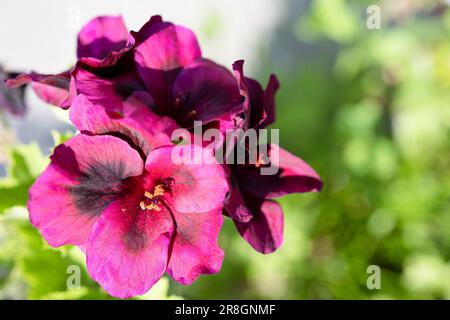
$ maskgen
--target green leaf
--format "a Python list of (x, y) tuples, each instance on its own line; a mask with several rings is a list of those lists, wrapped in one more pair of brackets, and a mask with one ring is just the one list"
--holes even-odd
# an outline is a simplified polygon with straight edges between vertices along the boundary
[(28, 196), (28, 190), (36, 178), (44, 169), (48, 162), (48, 159), (41, 152), (37, 144), (33, 143), (34, 144), (14, 146), (10, 150), (10, 164), (7, 170), (7, 176), (0, 180), (0, 215), (8, 208), (15, 206), (25, 206)]

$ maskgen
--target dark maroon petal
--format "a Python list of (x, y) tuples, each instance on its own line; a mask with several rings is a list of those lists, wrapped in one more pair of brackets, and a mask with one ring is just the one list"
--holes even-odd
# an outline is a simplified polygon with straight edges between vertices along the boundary
[(77, 52), (78, 58), (87, 57), (91, 57), (99, 59), (103, 59), (110, 53), (113, 51), (119, 51), (126, 46), (129, 34), (125, 24), (121, 16), (101, 16), (93, 19), (86, 24), (81, 30), (78, 35), (78, 43)]
[(174, 223), (170, 214), (163, 206), (160, 211), (142, 211), (139, 206), (139, 194), (132, 193), (126, 195), (115, 201), (107, 208), (96, 224), (89, 240), (86, 253), (87, 257), (87, 266), (89, 274), (112, 296), (120, 298), (126, 298), (144, 294), (161, 278), (165, 271), (169, 256), (169, 247), (174, 227)]
[(191, 284), (202, 274), (213, 274), (219, 272), (221, 267), (224, 255), (223, 251), (218, 245), (218, 239), (222, 224), (222, 206), (208, 212), (183, 212), (171, 211), (176, 222), (176, 231), (171, 249), (171, 256), (167, 267), (167, 271), (172, 278), (183, 285), (187, 285)]
[[(145, 74), (144, 81), (145, 81), (147, 90), (151, 95), (154, 98), (155, 104), (152, 108), (154, 112), (160, 115), (172, 115), (171, 109), (175, 99), (172, 95), (172, 87), (177, 75), (179, 74), (180, 70), (176, 69), (168, 71), (159, 70), (155, 69), (146, 69)], [(143, 74), (141, 71), (141, 75)]]
[(271, 124), (275, 121), (275, 95), (279, 87), (279, 81), (275, 75), (271, 75), (263, 96), (263, 103), (264, 109), (266, 116), (258, 125), (259, 128), (264, 128)]
[[(241, 194), (239, 187), (235, 178), (230, 172), (229, 174), (230, 178), (229, 179), (229, 192), (226, 199), (225, 198), (224, 207), (229, 216), (234, 220), (241, 222), (248, 222), (252, 217), (252, 213), (247, 207)], [(226, 166), (228, 172), (228, 166)]]
[(194, 120), (200, 120), (206, 123), (216, 120), (221, 120), (228, 121), (233, 118), (235, 114), (242, 112), (243, 108), (242, 98), (236, 80), (228, 70), (218, 65), (211, 61), (202, 59), (195, 62), (185, 67), (176, 78), (173, 89), (173, 96), (182, 99), (179, 108), (172, 113), (177, 115), (177, 122), (184, 127), (191, 127)]
[[(140, 100), (144, 95), (147, 100), (151, 99), (146, 92), (135, 92), (134, 94), (121, 103), (111, 104), (106, 103), (101, 105), (91, 102), (83, 95), (79, 95), (74, 100), (70, 112), (70, 119), (80, 131), (92, 134), (105, 134), (116, 135), (129, 142), (144, 158), (153, 149), (165, 145), (171, 145), (171, 134), (177, 127), (176, 123), (171, 119), (167, 117), (160, 117), (152, 113), (149, 107)], [(106, 109), (103, 105), (110, 107)]]
[(82, 245), (86, 243), (92, 227), (97, 219), (111, 202), (129, 189), (131, 183), (130, 178), (141, 174), (143, 170), (143, 162), (138, 153), (131, 148), (127, 143), (115, 137), (107, 136), (95, 136), (77, 135), (55, 149), (54, 153), (51, 157), (51, 163), (30, 189), (28, 207), (32, 224), (39, 229), (45, 239), (53, 246), (58, 246), (66, 244)]
[(145, 90), (145, 87), (140, 78), (137, 72), (130, 49), (133, 44), (128, 44), (130, 45), (119, 52), (113, 52), (104, 59), (100, 60), (93, 58), (84, 58), (80, 59), (72, 72), (76, 89), (79, 94), (83, 94), (88, 99), (94, 103), (101, 104), (108, 108), (112, 108), (119, 107), (135, 90)]
[(264, 109), (263, 98), (264, 93), (262, 87), (257, 81), (250, 78), (245, 78), (245, 82), (246, 82), (249, 93), (248, 92), (250, 103), (249, 122), (248, 127), (252, 128), (256, 128), (261, 121), (266, 118), (266, 114)]
[(5, 110), (13, 115), (22, 116), (25, 114), (27, 108), (24, 101), (25, 87), (13, 88), (8, 87), (5, 83), (6, 80), (15, 75), (8, 73), (6, 73), (0, 65), (0, 110)]
[(136, 41), (135, 57), (139, 72), (144, 80), (146, 80), (145, 73), (147, 69), (154, 69), (167, 71), (185, 66), (201, 56), (201, 51), (195, 36), (191, 30), (168, 22), (163, 22), (160, 16), (154, 16), (137, 32), (131, 32)]
[(253, 213), (253, 218), (249, 221), (245, 223), (234, 221), (236, 227), (243, 238), (258, 252), (266, 254), (273, 252), (280, 247), (283, 241), (283, 234), (284, 222), (282, 210), (279, 204), (272, 200), (266, 200), (250, 197), (246, 197), (246, 201)]
[(267, 86), (265, 90), (263, 90), (260, 84), (255, 80), (250, 78), (246, 78), (246, 82), (249, 89), (251, 105), (250, 122), (250, 127), (255, 128), (264, 128), (271, 124), (275, 121), (275, 94), (279, 87), (278, 81), (275, 75), (271, 75)]
[(244, 60), (238, 60), (233, 65), (233, 69), (241, 91), (241, 95), (247, 99), (244, 105), (245, 114), (243, 115), (247, 122), (245, 126), (247, 128), (264, 128), (266, 127), (275, 121), (275, 94), (279, 87), (279, 83), (275, 75), (271, 75), (265, 91), (256, 80), (244, 76), (243, 68)]
[(14, 79), (7, 80), (7, 85), (13, 88), (19, 87), (31, 83), (34, 90), (40, 99), (46, 102), (60, 107), (65, 109), (69, 107), (73, 96), (75, 95), (74, 88), (71, 84), (71, 79), (70, 72), (68, 71), (54, 75), (48, 75), (32, 72), (28, 74), (20, 74)]
[[(316, 192), (321, 190), (322, 186), (322, 181), (316, 172), (305, 162), (299, 158), (285, 150), (273, 144), (270, 147), (270, 159), (272, 166), (279, 168), (278, 172), (273, 175), (261, 175), (261, 167), (236, 165), (233, 166), (234, 173), (241, 190), (252, 194), (260, 198), (273, 198), (280, 197), (287, 194), (293, 193)], [(275, 156), (278, 152), (279, 156)]]
[(251, 97), (250, 96), (250, 92), (247, 84), (245, 80), (243, 69), (244, 64), (244, 60), (239, 60), (234, 62), (232, 66), (237, 83), (241, 94), (244, 98), (242, 109), (242, 113), (236, 117), (237, 121), (237, 127), (247, 129), (249, 128), (251, 112), (252, 112), (251, 107), (250, 101)]

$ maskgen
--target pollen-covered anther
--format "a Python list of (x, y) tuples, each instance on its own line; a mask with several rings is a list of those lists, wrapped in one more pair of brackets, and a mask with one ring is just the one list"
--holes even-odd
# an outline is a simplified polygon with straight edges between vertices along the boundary
[(159, 211), (161, 210), (159, 206), (155, 204), (152, 203), (148, 205), (145, 208), (148, 210), (152, 210)]
[(164, 189), (163, 185), (156, 185), (154, 191), (153, 196), (155, 197), (164, 195)]
[(165, 193), (164, 185), (160, 184), (155, 186), (153, 193), (149, 192), (150, 191), (145, 191), (144, 194), (145, 199), (141, 201), (140, 201), (139, 205), (142, 210), (151, 210), (160, 211), (161, 209), (159, 206), (159, 202), (158, 198), (164, 195)]

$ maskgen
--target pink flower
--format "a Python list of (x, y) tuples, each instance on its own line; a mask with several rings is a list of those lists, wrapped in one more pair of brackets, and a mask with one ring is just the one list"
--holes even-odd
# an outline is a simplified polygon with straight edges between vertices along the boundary
[[(217, 164), (174, 164), (171, 159), (172, 146), (164, 132), (170, 131), (173, 123), (170, 119), (158, 119), (134, 96), (126, 100), (119, 109), (107, 112), (102, 108), (92, 105), (77, 112), (75, 122), (82, 133), (56, 148), (51, 158), (51, 163), (31, 188), (28, 206), (31, 221), (50, 245), (56, 247), (69, 244), (83, 247), (86, 251), (88, 272), (107, 292), (116, 297), (124, 298), (144, 294), (167, 272), (173, 279), (182, 284), (191, 284), (199, 275), (217, 273), (221, 267), (223, 252), (216, 243), (222, 223), (222, 211), (224, 198), (228, 190), (223, 168)], [(202, 152), (202, 148), (195, 146), (184, 146), (196, 152)], [(74, 109), (79, 108), (83, 98), (74, 102)], [(160, 123), (156, 129), (153, 123)]]
[(203, 58), (196, 38), (191, 30), (163, 21), (160, 16), (154, 16), (137, 32), (131, 32), (127, 48), (119, 52), (114, 52), (104, 59), (86, 58), (80, 59), (76, 67), (72, 73), (77, 93), (82, 94), (90, 101), (108, 106), (119, 104), (134, 92), (140, 91), (142, 97), (146, 97), (145, 102), (154, 113), (171, 117), (182, 127), (191, 128), (195, 120), (202, 121), (206, 124), (216, 121), (232, 121), (232, 117), (243, 110), (243, 99), (240, 93), (237, 82), (232, 73), (225, 68)]
[(120, 104), (136, 91), (141, 91), (141, 95), (146, 97), (146, 104), (155, 114), (171, 116), (180, 126), (190, 128), (195, 120), (200, 120), (207, 124), (215, 121), (232, 126), (232, 117), (243, 110), (243, 101), (235, 78), (227, 69), (209, 60), (202, 58), (200, 47), (195, 36), (191, 30), (162, 20), (161, 16), (154, 16), (137, 32), (128, 32), (121, 17), (99, 17), (92, 20), (82, 29), (78, 37), (78, 63), (69, 71), (54, 75), (44, 75), (36, 73), (25, 74), (7, 82), (14, 87), (28, 83), (32, 83), (34, 90), (45, 101), (65, 108), (69, 108), (75, 95), (82, 94), (93, 103), (102, 102), (106, 107)]
[[(161, 16), (154, 16), (138, 31), (129, 33), (121, 17), (100, 17), (92, 20), (82, 29), (78, 37), (78, 60), (72, 69), (56, 75), (25, 74), (7, 82), (11, 87), (31, 83), (37, 94), (46, 101), (70, 109), (70, 119), (83, 134), (72, 140), (81, 142), (57, 148), (49, 168), (31, 190), (30, 211), (34, 222), (49, 242), (58, 245), (69, 243), (88, 246), (88, 264), (91, 274), (111, 293), (118, 296), (127, 296), (146, 291), (153, 282), (138, 283), (131, 288), (123, 285), (125, 279), (137, 276), (123, 271), (97, 271), (89, 261), (94, 261), (94, 245), (90, 243), (100, 225), (110, 231), (128, 225), (120, 214), (109, 213), (111, 207), (118, 212), (119, 206), (138, 208), (150, 206), (155, 211), (149, 200), (154, 199), (158, 183), (147, 176), (148, 166), (141, 163), (142, 170), (136, 165), (135, 156), (146, 163), (171, 145), (169, 136), (176, 127), (192, 128), (195, 121), (201, 121), (205, 127), (219, 128), (222, 132), (229, 128), (256, 129), (265, 128), (275, 121), (275, 95), (279, 86), (277, 78), (272, 75), (265, 90), (256, 80), (243, 76), (243, 61), (238, 61), (233, 65), (234, 75), (225, 68), (203, 57), (195, 35), (191, 30), (162, 20)], [(225, 212), (233, 219), (240, 234), (259, 252), (271, 253), (281, 245), (283, 237), (283, 215), (281, 207), (273, 199), (290, 193), (320, 191), (323, 183), (317, 173), (302, 160), (276, 145), (270, 145), (268, 159), (260, 159), (254, 164), (224, 166), (226, 178), (215, 165), (206, 171), (216, 180), (206, 187), (200, 178), (198, 184), (208, 190), (217, 190), (222, 199), (225, 195), (224, 178), (228, 179), (229, 192), (225, 200)], [(92, 168), (91, 164), (82, 167), (78, 162), (88, 161), (80, 150), (94, 145), (94, 140), (110, 138), (104, 142), (129, 146), (131, 153), (120, 148), (114, 152), (102, 151), (101, 166), (111, 167), (120, 162), (120, 174), (113, 170), (120, 184), (108, 183), (103, 188), (93, 188), (99, 195), (76, 198), (71, 188), (57, 187), (61, 181), (70, 185), (80, 184), (81, 178), (92, 173), (74, 168)], [(191, 198), (200, 206), (208, 206), (207, 213), (197, 217), (215, 217), (192, 223), (201, 229), (194, 238), (213, 249), (221, 221), (215, 223), (222, 204), (217, 198), (202, 194), (205, 198)], [(78, 227), (88, 220), (91, 226), (77, 234), (74, 230), (66, 232), (68, 239), (87, 233), (75, 242), (63, 242), (60, 233), (64, 233), (65, 222), (54, 222), (65, 216), (44, 192), (54, 187), (62, 204), (69, 200), (85, 207), (70, 206), (70, 217), (84, 217), (69, 224)], [(169, 244), (167, 269), (180, 283), (190, 283), (198, 274), (216, 272), (212, 262), (198, 263), (188, 275), (176, 276), (170, 266), (171, 257), (176, 253)], [(164, 229), (165, 239), (177, 239), (179, 225), (177, 215), (172, 214), (173, 222)], [(275, 175), (262, 176), (259, 169), (269, 163), (279, 169)], [(197, 258), (202, 250), (183, 250), (182, 258), (192, 262), (187, 255), (192, 255), (195, 261), (211, 261)], [(67, 170), (81, 173), (70, 180), (54, 178)], [(186, 208), (172, 207), (169, 202), (167, 211), (194, 213)], [(74, 161), (59, 155), (68, 148), (72, 150)], [(115, 226), (107, 226), (104, 216), (119, 221)], [(160, 276), (160, 272), (146, 270), (150, 273), (152, 281)], [(41, 210), (46, 205), (53, 205), (54, 213)], [(164, 188), (164, 203), (173, 196)], [(95, 210), (98, 214), (83, 216), (84, 210)], [(122, 241), (121, 246), (116, 238), (114, 248), (126, 249)], [(212, 222), (207, 229), (202, 229), (207, 220)], [(100, 152), (100, 144), (91, 151)], [(163, 207), (158, 206), (160, 214), (164, 212)], [(165, 164), (173, 169), (175, 164)], [(107, 263), (97, 264), (106, 268)], [(145, 198), (146, 192), (153, 197)], [(178, 178), (170, 176), (167, 181)], [(140, 279), (149, 279), (139, 274)], [(119, 157), (121, 161), (111, 160)]]
[[(229, 165), (230, 177), (230, 193), (225, 202), (225, 209), (233, 220), (241, 236), (257, 251), (263, 253), (271, 253), (281, 246), (283, 239), (283, 230), (284, 224), (282, 207), (272, 199), (291, 193), (318, 192), (322, 187), (322, 182), (316, 172), (304, 161), (272, 143), (269, 147), (269, 160), (258, 159), (257, 163), (241, 165), (237, 164)], [(279, 86), (277, 79), (272, 75), (265, 90), (253, 79), (244, 77), (243, 70), (243, 61), (238, 61), (233, 66), (243, 93), (247, 98), (248, 103), (245, 107), (245, 111), (236, 122), (241, 123), (245, 129), (251, 128), (258, 129), (266, 127), (275, 120), (275, 94)], [(275, 175), (261, 175), (260, 168), (269, 164), (279, 169)]]

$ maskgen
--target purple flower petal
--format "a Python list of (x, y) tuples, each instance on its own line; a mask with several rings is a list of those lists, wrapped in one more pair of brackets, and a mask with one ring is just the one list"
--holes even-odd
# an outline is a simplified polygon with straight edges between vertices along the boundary
[(275, 75), (270, 75), (269, 81), (265, 90), (263, 90), (260, 84), (255, 80), (250, 78), (246, 78), (246, 82), (249, 89), (251, 105), (250, 125), (249, 126), (253, 128), (264, 128), (271, 124), (275, 121), (275, 94), (279, 87), (279, 83)]
[(136, 40), (136, 62), (138, 65), (138, 69), (145, 82), (146, 80), (145, 69), (154, 69), (167, 71), (173, 69), (185, 66), (201, 56), (201, 51), (194, 33), (189, 29), (167, 22), (163, 22), (160, 16), (154, 16), (137, 32), (131, 32)]
[(283, 241), (283, 236), (284, 220), (282, 210), (279, 204), (272, 200), (266, 200), (250, 197), (246, 197), (246, 203), (248, 203), (253, 213), (253, 218), (249, 221), (245, 223), (234, 221), (236, 227), (243, 238), (258, 252), (266, 254), (273, 252), (280, 247)]
[(40, 99), (47, 103), (55, 105), (65, 109), (69, 107), (72, 99), (75, 95), (74, 88), (71, 82), (70, 72), (67, 71), (62, 73), (54, 75), (46, 75), (33, 72), (26, 74), (20, 74), (14, 79), (9, 79), (6, 83), (9, 87), (16, 88), (31, 83), (34, 90)]
[(126, 46), (129, 34), (125, 24), (121, 16), (101, 16), (93, 19), (86, 24), (81, 30), (78, 35), (78, 45), (77, 52), (78, 58), (87, 57), (91, 57), (99, 59), (104, 59), (111, 51), (119, 51)]
[(163, 22), (161, 16), (154, 16), (137, 32), (130, 33), (136, 38), (135, 59), (137, 69), (148, 90), (155, 100), (156, 104), (155, 112), (158, 114), (168, 115), (173, 102), (172, 96), (172, 88), (175, 78), (182, 68), (201, 56), (201, 51), (194, 34), (189, 29), (167, 22)]
[(246, 128), (264, 128), (266, 127), (275, 121), (275, 94), (279, 87), (279, 83), (275, 75), (271, 75), (269, 81), (265, 90), (263, 90), (260, 84), (256, 80), (244, 76), (243, 69), (244, 60), (238, 60), (233, 65), (233, 69), (241, 91), (241, 95), (245, 97), (246, 101), (244, 105), (245, 114), (244, 115), (247, 123)]
[(95, 104), (88, 100), (83, 94), (74, 99), (70, 112), (70, 119), (80, 131), (92, 134), (104, 134), (117, 135), (126, 140), (145, 157), (153, 149), (165, 145), (171, 145), (171, 133), (178, 127), (173, 120), (167, 117), (160, 117), (152, 113), (149, 107), (140, 100), (141, 93), (149, 100), (152, 97), (148, 97), (145, 92), (135, 92), (132, 96), (120, 104), (115, 104), (106, 108), (102, 105)]
[(87, 251), (87, 266), (89, 274), (96, 281), (112, 296), (120, 298), (127, 298), (144, 294), (160, 279), (166, 270), (170, 241), (173, 232), (174, 224), (169, 211), (163, 207), (158, 211), (142, 211), (138, 205), (139, 201), (137, 193), (132, 193), (113, 202), (105, 211), (96, 224), (88, 242)]
[[(222, 166), (214, 163), (212, 157), (206, 158), (208, 154), (203, 154), (204, 160), (211, 164), (174, 164), (172, 157), (173, 147), (164, 147), (155, 150), (150, 153), (145, 166), (150, 179), (156, 181), (163, 181), (167, 178), (171, 179), (170, 190), (170, 195), (164, 198), (165, 204), (169, 207), (176, 225), (176, 230), (172, 244), (170, 258), (167, 271), (175, 280), (182, 284), (191, 284), (200, 274), (210, 274), (219, 272), (223, 258), (223, 252), (218, 246), (217, 242), (222, 223), (222, 213), (223, 201), (228, 189)], [(192, 156), (199, 155), (204, 151), (201, 147), (193, 146), (180, 147), (180, 153), (191, 152)]]
[(241, 94), (244, 98), (243, 107), (242, 109), (243, 113), (236, 117), (237, 124), (239, 128), (249, 129), (249, 121), (252, 110), (251, 111), (250, 97), (251, 99), (249, 89), (245, 80), (243, 69), (244, 64), (244, 60), (239, 60), (234, 62), (232, 66), (237, 83)]
[[(224, 171), (221, 165), (214, 163), (214, 159), (205, 152), (203, 156), (209, 164), (202, 163), (198, 164), (175, 164), (172, 158), (172, 153), (175, 147), (162, 147), (151, 152), (148, 157), (145, 166), (147, 172), (155, 180), (169, 177), (173, 179), (173, 187), (171, 196), (167, 203), (174, 210), (182, 213), (207, 212), (223, 206), (223, 202), (228, 189)], [(177, 147), (180, 153), (190, 152), (193, 158), (202, 154), (204, 149), (195, 145)]]
[(117, 138), (109, 136), (95, 136), (77, 135), (56, 148), (51, 158), (51, 163), (30, 189), (28, 205), (31, 222), (42, 234), (49, 244), (55, 247), (67, 244), (80, 245), (85, 244), (91, 231), (92, 226), (103, 211), (113, 200), (121, 195), (129, 186), (127, 178), (141, 174), (143, 170), (143, 162), (136, 151), (129, 147), (127, 143)]
[(194, 62), (184, 68), (176, 78), (173, 89), (173, 96), (180, 99), (180, 106), (174, 106), (174, 116), (179, 124), (184, 127), (192, 127), (193, 120), (200, 120), (206, 123), (215, 120), (231, 121), (237, 113), (242, 112), (244, 106), (236, 80), (230, 72), (225, 68), (216, 64), (211, 61), (202, 59)]
[[(240, 189), (253, 195), (259, 198), (268, 199), (279, 197), (292, 193), (317, 192), (321, 190), (322, 186), (322, 182), (316, 172), (305, 162), (299, 158), (285, 150), (271, 143), (270, 150), (270, 155), (271, 165), (280, 169), (276, 175), (261, 175), (260, 168), (253, 166), (234, 166), (235, 173)], [(279, 157), (274, 156), (279, 152)]]
[(241, 222), (248, 222), (252, 217), (252, 213), (247, 207), (239, 189), (239, 187), (234, 176), (230, 174), (229, 184), (230, 184), (229, 188), (229, 192), (224, 204), (225, 209), (229, 216), (234, 220)]
[(184, 212), (172, 211), (176, 224), (176, 231), (173, 242), (170, 259), (167, 267), (167, 271), (172, 278), (183, 285), (190, 285), (202, 274), (213, 274), (220, 271), (224, 255), (223, 251), (218, 245), (218, 239), (223, 220), (222, 213), (222, 207), (206, 212)]
[(82, 94), (88, 99), (96, 104), (101, 104), (107, 108), (112, 108), (119, 107), (134, 91), (145, 90), (145, 86), (141, 80), (135, 66), (132, 55), (128, 47), (118, 52), (113, 52), (104, 59), (100, 60), (92, 58), (84, 58), (80, 59), (72, 72), (75, 87), (78, 94)]

